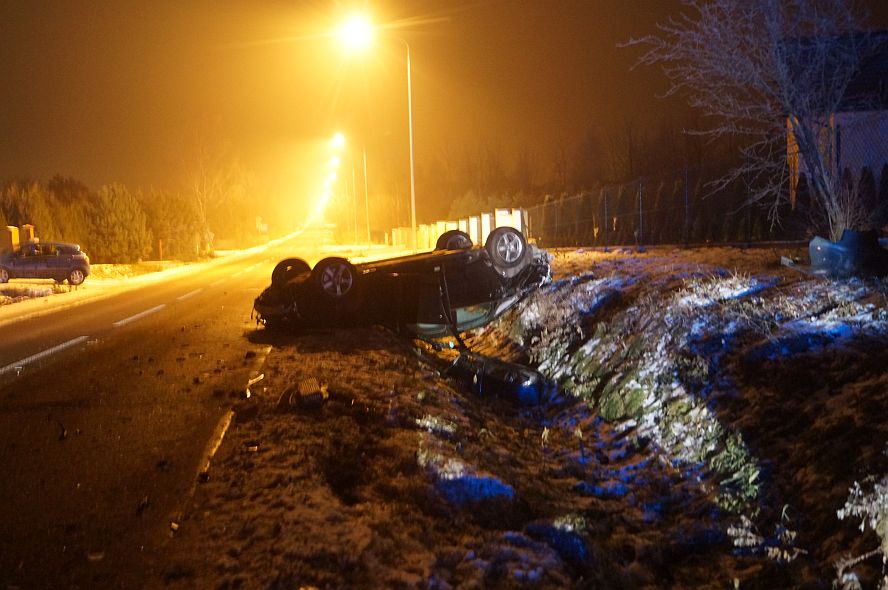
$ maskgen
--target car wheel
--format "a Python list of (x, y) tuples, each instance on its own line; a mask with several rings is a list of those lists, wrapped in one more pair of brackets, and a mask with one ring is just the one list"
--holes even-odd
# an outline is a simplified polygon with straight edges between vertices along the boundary
[(0, 268), (0, 284), (2, 284), (7, 283), (10, 277), (8, 271), (4, 268)]
[(85, 280), (85, 275), (83, 271), (79, 269), (73, 269), (68, 275), (67, 279), (69, 284), (74, 286), (79, 285)]
[(521, 268), (526, 264), (527, 242), (522, 233), (512, 227), (500, 227), (491, 232), (485, 243), (485, 249), (494, 267), (501, 271), (503, 270)]
[(468, 234), (459, 230), (449, 230), (442, 234), (437, 240), (435, 250), (460, 250), (471, 249), (473, 246), (472, 240)]
[(312, 279), (321, 292), (326, 296), (337, 301), (344, 301), (353, 297), (356, 291), (358, 275), (357, 270), (347, 259), (335, 257), (330, 257), (320, 261), (311, 272)]
[(310, 266), (304, 260), (293, 258), (283, 260), (276, 265), (271, 276), (271, 281), (272, 285), (280, 285), (285, 283), (296, 276), (310, 271)]

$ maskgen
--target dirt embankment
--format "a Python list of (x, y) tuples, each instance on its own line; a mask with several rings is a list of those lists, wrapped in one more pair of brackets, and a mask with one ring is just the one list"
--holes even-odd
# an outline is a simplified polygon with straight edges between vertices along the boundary
[[(832, 282), (809, 279), (776, 266), (780, 252), (722, 249), (636, 253), (559, 252), (555, 259), (556, 280), (496, 323), (468, 339), (476, 348), (531, 362), (560, 383), (561, 395), (546, 406), (522, 409), (504, 400), (479, 397), (448, 378), (445, 366), (418, 356), (413, 345), (382, 329), (251, 336), (274, 345), (264, 370), (266, 376), (236, 408), (236, 418), (170, 549), (160, 586), (187, 588), (553, 588), (572, 587), (649, 588), (794, 588), (831, 586), (836, 561), (879, 547), (880, 539), (856, 518), (837, 519), (852, 484), (887, 473), (888, 405), (886, 284), (877, 280)], [(878, 558), (857, 564), (852, 574), (872, 588), (880, 576)], [(310, 378), (321, 388), (301, 404), (295, 400), (313, 388)]]

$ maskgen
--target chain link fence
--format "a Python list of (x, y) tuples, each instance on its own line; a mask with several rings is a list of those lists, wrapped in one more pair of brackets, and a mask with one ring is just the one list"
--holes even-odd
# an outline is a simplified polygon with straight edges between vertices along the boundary
[[(711, 182), (719, 176), (711, 171), (686, 169), (675, 173), (553, 198), (548, 196), (542, 204), (528, 208), (528, 233), (543, 247), (680, 244), (745, 243), (764, 241), (795, 241), (809, 239), (818, 226), (808, 199), (790, 201), (788, 189), (778, 209), (780, 224), (772, 224), (767, 206), (747, 205), (748, 190), (742, 179), (714, 193)], [(856, 170), (849, 168), (847, 175), (871, 193), (874, 208), (879, 203), (888, 203), (888, 166), (881, 167), (874, 173), (871, 167), (865, 166)]]

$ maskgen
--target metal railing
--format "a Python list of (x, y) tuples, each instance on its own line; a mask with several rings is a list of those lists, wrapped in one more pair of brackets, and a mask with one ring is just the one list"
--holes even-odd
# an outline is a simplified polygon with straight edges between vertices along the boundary
[(807, 227), (787, 201), (781, 209), (781, 224), (772, 224), (767, 208), (746, 205), (746, 189), (740, 182), (714, 193), (710, 182), (716, 178), (687, 168), (678, 173), (652, 178), (647, 178), (572, 195), (549, 197), (541, 204), (528, 209), (528, 234), (545, 247), (680, 244), (727, 243), (803, 239)]

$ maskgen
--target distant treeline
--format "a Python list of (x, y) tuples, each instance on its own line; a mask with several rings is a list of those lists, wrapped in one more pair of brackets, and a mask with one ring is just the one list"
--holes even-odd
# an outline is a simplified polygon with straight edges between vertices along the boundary
[(129, 263), (152, 258), (181, 259), (187, 260), (211, 254), (215, 239), (223, 238), (230, 243), (241, 243), (256, 231), (256, 217), (239, 213), (248, 209), (243, 195), (178, 194), (159, 190), (134, 191), (121, 184), (113, 184), (94, 190), (73, 178), (57, 176), (47, 181), (6, 181), (0, 185), (0, 226), (32, 224), (38, 237), (45, 241), (61, 241), (77, 243), (97, 263)]

